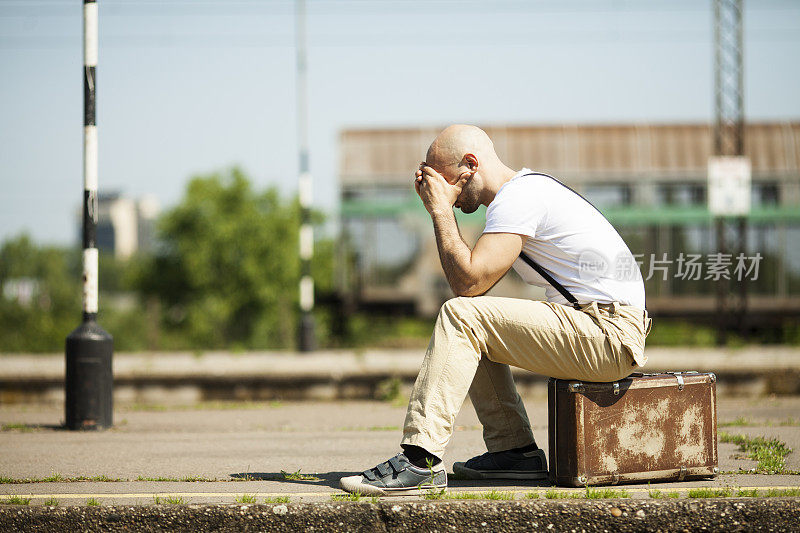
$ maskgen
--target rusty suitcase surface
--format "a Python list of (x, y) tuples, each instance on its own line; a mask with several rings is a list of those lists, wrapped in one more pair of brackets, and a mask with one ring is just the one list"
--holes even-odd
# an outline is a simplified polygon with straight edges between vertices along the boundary
[(684, 372), (659, 374), (634, 374), (617, 382), (595, 383), (550, 378), (548, 385), (550, 481), (558, 485), (577, 486), (714, 477), (718, 472), (715, 376), (711, 373)]

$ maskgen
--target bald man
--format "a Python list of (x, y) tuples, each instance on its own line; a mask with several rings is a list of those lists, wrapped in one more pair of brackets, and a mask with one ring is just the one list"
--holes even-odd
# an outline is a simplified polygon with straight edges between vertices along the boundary
[[(456, 297), (443, 305), (410, 398), (401, 443), (403, 452), (361, 474), (340, 479), (343, 490), (371, 495), (400, 495), (447, 487), (447, 478), (442, 458), (462, 402), (468, 393), (482, 425), (487, 452), (452, 466), (455, 473), (471, 479), (539, 479), (547, 477), (546, 457), (536, 444), (522, 400), (514, 387), (510, 365), (547, 376), (598, 382), (619, 380), (645, 364), (644, 343), (651, 324), (646, 312), (643, 279), (633, 256), (615, 229), (589, 202), (554, 178), (525, 168), (517, 172), (501, 162), (487, 133), (474, 126), (454, 125), (438, 134), (415, 176), (415, 189), (431, 217), (442, 267)], [(547, 301), (482, 296), (513, 267), (530, 284), (546, 288)], [(472, 214), (481, 205), (487, 206), (485, 230), (472, 250), (459, 234), (453, 207)]]

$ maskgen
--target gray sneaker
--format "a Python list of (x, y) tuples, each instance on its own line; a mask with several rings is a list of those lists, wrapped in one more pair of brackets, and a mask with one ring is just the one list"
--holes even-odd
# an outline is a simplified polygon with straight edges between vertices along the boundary
[(341, 478), (340, 485), (343, 490), (353, 493), (357, 492), (363, 495), (375, 495), (379, 496), (394, 495), (418, 495), (432, 489), (443, 489), (447, 487), (447, 475), (443, 462), (430, 468), (419, 468), (410, 463), (405, 454), (401, 453), (388, 460), (358, 475)]
[(474, 457), (465, 462), (458, 462), (453, 464), (453, 472), (459, 477), (465, 479), (544, 479), (548, 477), (547, 461), (543, 450), (538, 449), (530, 452), (516, 452), (512, 451), (494, 452), (487, 452), (479, 456)]

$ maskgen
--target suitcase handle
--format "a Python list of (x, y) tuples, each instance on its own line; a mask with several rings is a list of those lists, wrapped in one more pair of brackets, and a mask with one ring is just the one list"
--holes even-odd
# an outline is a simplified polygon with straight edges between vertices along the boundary
[(679, 392), (683, 390), (685, 385), (683, 377), (684, 374), (697, 374), (700, 372), (694, 371), (686, 371), (682, 372), (674, 372), (652, 373), (646, 373), (636, 372), (632, 373), (629, 377), (635, 377), (656, 376), (666, 374), (672, 375), (676, 378)]

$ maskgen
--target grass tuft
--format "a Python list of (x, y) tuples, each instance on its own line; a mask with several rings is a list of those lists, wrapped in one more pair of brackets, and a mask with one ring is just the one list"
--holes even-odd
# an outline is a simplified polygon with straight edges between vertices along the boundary
[(680, 497), (680, 493), (677, 491), (663, 492), (657, 489), (652, 489), (648, 491), (649, 497), (655, 499), (677, 499)]
[(201, 482), (212, 481), (211, 479), (205, 478), (201, 476), (186, 476), (182, 478), (181, 479), (182, 482)]
[(769, 489), (764, 496), (769, 497), (796, 497), (800, 496), (800, 487), (794, 487), (796, 488), (784, 489)]
[(758, 490), (756, 489), (738, 489), (737, 492), (736, 496), (739, 497), (757, 497), (758, 495)]
[(402, 382), (398, 377), (394, 377), (381, 381), (376, 388), (376, 396), (378, 400), (386, 402), (396, 406), (403, 406), (407, 401), (402, 392)]
[(626, 489), (616, 489), (605, 488), (599, 489), (586, 487), (584, 496), (588, 499), (601, 499), (624, 498), (628, 498), (631, 496)]
[(540, 495), (538, 492), (528, 492), (530, 493), (526, 493), (525, 498), (528, 499), (539, 499)]
[(188, 499), (178, 496), (166, 496), (164, 499), (164, 503), (172, 505), (185, 505), (188, 503)]
[(52, 497), (45, 500), (44, 503), (45, 506), (55, 507), (59, 506), (59, 501), (55, 498)]
[(423, 494), (423, 498), (427, 500), (436, 500), (447, 499), (448, 495), (445, 488), (439, 490), (433, 489), (428, 490)]
[(478, 492), (449, 492), (447, 498), (457, 500), (462, 500), (481, 499), (482, 495)]
[(2, 501), (2, 503), (12, 505), (30, 505), (31, 498), (22, 497), (17, 495), (11, 495), (6, 499)]
[(235, 500), (238, 503), (247, 504), (251, 504), (256, 503), (257, 499), (255, 495), (247, 494), (243, 494), (241, 495), (236, 497)]
[(28, 424), (20, 423), (7, 423), (0, 426), (0, 431), (7, 431), (30, 432), (36, 428)]
[(321, 479), (314, 475), (306, 474), (302, 474), (299, 468), (296, 472), (288, 472), (281, 470), (284, 480), (291, 481), (320, 481)]
[(726, 498), (733, 495), (733, 488), (727, 487), (722, 489), (704, 488), (689, 489), (688, 494), (688, 498)]
[(336, 501), (360, 501), (364, 495), (358, 492), (352, 492), (354, 493), (334, 494), (331, 495), (331, 500)]
[(492, 490), (485, 494), (485, 498), (491, 500), (514, 500), (514, 494), (510, 492), (507, 492)]
[(100, 506), (101, 504), (99, 500), (93, 497), (86, 500), (86, 505), (89, 506)]
[(278, 496), (276, 497), (269, 497), (265, 498), (264, 503), (267, 504), (285, 503), (289, 503), (291, 497), (287, 496)]
[(734, 427), (749, 426), (753, 425), (747, 418), (743, 417), (739, 417), (732, 421), (721, 422), (717, 425), (720, 427)]
[(733, 443), (739, 446), (739, 450), (747, 453), (749, 458), (757, 461), (756, 471), (759, 473), (771, 474), (780, 473), (785, 470), (785, 458), (792, 450), (783, 442), (775, 438), (767, 439), (763, 437), (750, 437), (742, 435), (735, 435), (725, 432), (721, 432), (719, 436), (722, 443)]

